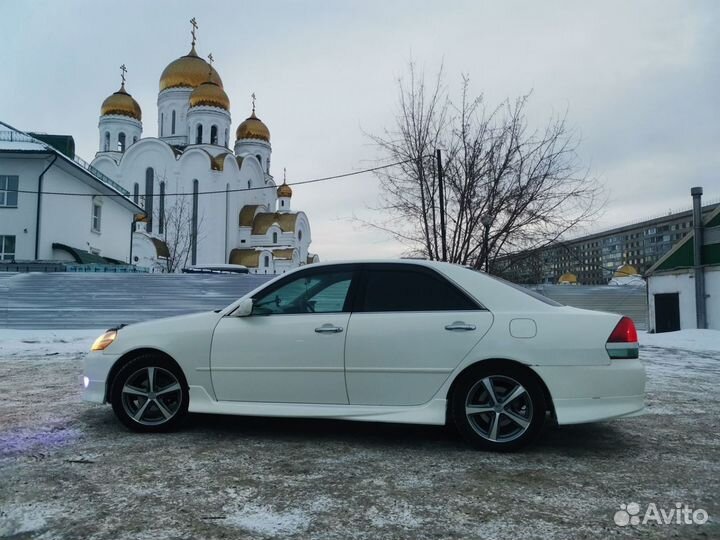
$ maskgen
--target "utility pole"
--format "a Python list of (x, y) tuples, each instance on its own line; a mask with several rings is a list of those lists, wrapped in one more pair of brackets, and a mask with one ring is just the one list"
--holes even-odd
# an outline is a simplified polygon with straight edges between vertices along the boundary
[(442, 261), (447, 262), (446, 228), (445, 213), (444, 185), (442, 164), (441, 149), (436, 150), (439, 190), (440, 216), (441, 237), (442, 251)]
[(705, 280), (704, 270), (702, 258), (703, 234), (702, 207), (701, 199), (703, 192), (702, 187), (692, 187), (691, 192), (693, 203), (694, 249), (693, 258), (695, 293), (696, 317), (696, 328), (703, 329), (707, 328), (706, 307)]

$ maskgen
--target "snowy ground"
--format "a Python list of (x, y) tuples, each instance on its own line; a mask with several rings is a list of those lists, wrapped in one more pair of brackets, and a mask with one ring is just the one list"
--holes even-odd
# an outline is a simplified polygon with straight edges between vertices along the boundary
[[(166, 435), (138, 435), (127, 432), (115, 420), (109, 407), (84, 404), (79, 399), (80, 358), (100, 331), (0, 331), (0, 537), (17, 539), (268, 538), (637, 538), (720, 538), (720, 421), (720, 332), (692, 331), (658, 335), (641, 334), (641, 354), (648, 372), (647, 416), (593, 425), (547, 429), (535, 446), (520, 454), (500, 455), (470, 451), (451, 430), (442, 428), (319, 421), (193, 416), (184, 431)], [(614, 513), (630, 502), (670, 509), (678, 502), (708, 511), (711, 520), (705, 525), (647, 525), (619, 527), (612, 522)]]

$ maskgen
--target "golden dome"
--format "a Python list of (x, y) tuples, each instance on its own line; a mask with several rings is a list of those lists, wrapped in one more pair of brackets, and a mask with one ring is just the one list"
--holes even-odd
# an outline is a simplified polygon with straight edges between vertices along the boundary
[(159, 84), (159, 90), (162, 91), (169, 88), (184, 87), (196, 88), (208, 80), (208, 72), (211, 72), (211, 81), (215, 82), (221, 89), (223, 85), (219, 75), (215, 69), (207, 62), (198, 56), (193, 45), (189, 54), (175, 60), (168, 65), (162, 73)]
[(284, 183), (277, 188), (277, 196), (280, 197), (292, 197), (293, 192), (291, 187), (285, 183)]
[(261, 120), (257, 118), (254, 111), (253, 111), (250, 117), (248, 118), (239, 125), (236, 131), (236, 139), (257, 139), (270, 142), (270, 133), (268, 128)]
[(615, 278), (621, 277), (625, 277), (638, 276), (638, 272), (633, 266), (625, 264), (618, 267), (615, 272), (613, 276)]
[(118, 115), (131, 117), (141, 122), (142, 113), (139, 105), (130, 94), (125, 91), (124, 82), (119, 90), (104, 100), (101, 107), (101, 116), (110, 115)]
[(214, 82), (210, 81), (206, 81), (193, 90), (190, 96), (190, 107), (201, 106), (201, 105), (206, 106), (218, 107), (229, 111), (230, 105), (229, 98), (222, 88)]
[(558, 284), (569, 284), (573, 285), (577, 284), (577, 277), (575, 274), (568, 272), (559, 277)]

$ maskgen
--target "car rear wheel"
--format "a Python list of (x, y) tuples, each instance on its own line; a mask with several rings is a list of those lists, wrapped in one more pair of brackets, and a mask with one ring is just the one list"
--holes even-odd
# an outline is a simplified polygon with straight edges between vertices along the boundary
[(112, 408), (121, 422), (132, 430), (144, 432), (167, 431), (177, 426), (187, 412), (189, 400), (188, 390), (181, 372), (174, 363), (161, 356), (145, 355), (132, 360), (119, 371), (113, 383), (111, 394)]
[(467, 374), (460, 380), (453, 393), (451, 403), (453, 419), (463, 438), (476, 448), (498, 451), (512, 451), (523, 447), (532, 441), (540, 432), (546, 415), (546, 405), (543, 391), (537, 379), (523, 369), (511, 365), (493, 362), (486, 365), (481, 365)]

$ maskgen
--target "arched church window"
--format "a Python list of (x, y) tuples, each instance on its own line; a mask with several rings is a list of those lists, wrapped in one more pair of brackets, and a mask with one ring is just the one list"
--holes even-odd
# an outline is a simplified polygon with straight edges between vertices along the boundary
[(298, 233), (298, 241), (302, 241), (302, 230), (299, 230)]
[(269, 267), (269, 256), (265, 255), (264, 258), (264, 265), (265, 267)]
[(171, 134), (173, 134), (174, 136), (176, 129), (176, 112), (174, 109), (171, 114)]
[(266, 173), (269, 174), (270, 164), (270, 160), (271, 159), (267, 158), (266, 163)]
[(137, 204), (139, 201), (139, 185), (136, 181), (136, 183), (134, 183), (133, 196), (133, 202)]
[(285, 207), (284, 206), (285, 201), (283, 200), (281, 200), (281, 207)]
[(110, 151), (110, 134), (109, 132), (105, 132), (104, 137), (104, 151)]
[(258, 155), (260, 154), (256, 155), (256, 160), (257, 158), (258, 162), (262, 168), (262, 159), (260, 155)]
[(138, 138), (137, 136), (133, 136), (133, 144), (137, 142)]
[(248, 180), (248, 189), (251, 189), (252, 187), (252, 181), (250, 180)]
[(212, 125), (211, 128), (210, 139), (210, 143), (216, 145), (218, 144), (218, 129), (216, 125)]
[(126, 147), (126, 136), (124, 132), (120, 132), (118, 136), (118, 146), (117, 148), (119, 152), (124, 152)]
[(165, 219), (165, 182), (160, 182), (159, 207), (159, 215), (158, 231), (161, 235), (164, 233)]
[(224, 146), (226, 146), (226, 148), (229, 144), (229, 133), (227, 127), (225, 130)]
[(277, 232), (273, 232), (272, 235), (272, 243), (275, 244), (277, 243), (278, 239), (278, 237)]
[(153, 207), (154, 199), (153, 195), (154, 187), (154, 169), (150, 167), (146, 169), (145, 194), (145, 210), (147, 214), (146, 229), (148, 233), (152, 233), (153, 217)]
[(202, 124), (198, 124), (196, 130), (196, 144), (200, 144), (202, 143), (203, 129)]
[(160, 135), (161, 137), (165, 135), (164, 130), (164, 113), (161, 113), (160, 118)]

